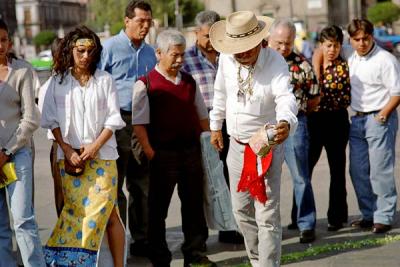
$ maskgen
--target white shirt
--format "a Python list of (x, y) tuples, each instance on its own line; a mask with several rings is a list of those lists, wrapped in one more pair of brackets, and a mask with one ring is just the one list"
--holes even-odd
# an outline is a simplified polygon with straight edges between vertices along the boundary
[[(150, 123), (150, 109), (149, 102), (146, 85), (139, 79), (134, 85), (132, 99), (132, 125), (141, 125)], [(204, 100), (197, 84), (196, 85), (195, 98), (194, 103), (200, 120), (207, 119), (208, 117), (208, 112)], [(157, 64), (154, 69), (161, 74), (164, 78), (177, 85), (181, 82), (181, 74), (179, 71), (175, 80), (173, 80), (162, 73)]]
[(389, 101), (391, 96), (400, 96), (400, 65), (397, 59), (391, 54), (375, 44), (373, 48), (366, 56), (359, 56), (356, 51), (346, 48), (345, 52), (345, 56), (347, 56), (350, 72), (351, 94), (351, 106), (354, 111), (368, 112), (381, 110)]
[[(291, 134), (297, 129), (297, 114), (298, 110), (295, 98), (292, 92), (292, 87), (290, 83), (290, 75), (288, 71), (288, 65), (282, 56), (275, 51), (269, 48), (261, 48), (255, 67), (253, 87), (253, 93), (251, 97), (247, 96), (244, 101), (238, 98), (238, 92), (239, 88), (238, 84), (237, 75), (239, 64), (232, 55), (221, 54), (219, 60), (219, 65), (214, 86), (214, 93), (213, 108), (210, 114), (210, 127), (212, 131), (220, 130), (224, 119), (226, 119), (228, 134), (239, 141), (247, 143), (251, 136), (265, 124), (270, 123), (274, 124), (278, 121), (285, 120), (289, 122)], [(242, 67), (243, 77), (247, 76), (246, 69)]]
[[(42, 107), (42, 112), (41, 127), (53, 130), (59, 126), (64, 142), (69, 144), (74, 148), (79, 148), (83, 145), (93, 143), (105, 127), (113, 131), (123, 128), (125, 124), (121, 117), (117, 93), (114, 82), (110, 74), (104, 71), (96, 70), (95, 74), (90, 78), (87, 84), (84, 88), (79, 85), (79, 83), (70, 73), (64, 77), (62, 84), (59, 84), (60, 78), (54, 76), (51, 82), (47, 83), (46, 93)], [(118, 158), (116, 139), (114, 133), (111, 138), (101, 147), (98, 154), (98, 158), (106, 160), (114, 160)], [(64, 159), (63, 151), (59, 148), (58, 153), (58, 159)]]

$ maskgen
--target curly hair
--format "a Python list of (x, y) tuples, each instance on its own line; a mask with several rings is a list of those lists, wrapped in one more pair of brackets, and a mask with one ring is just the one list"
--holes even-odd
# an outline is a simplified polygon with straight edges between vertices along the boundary
[(53, 62), (53, 70), (54, 74), (60, 76), (60, 84), (68, 72), (70, 68), (74, 66), (73, 52), (72, 51), (74, 47), (77, 40), (83, 38), (87, 38), (93, 40), (95, 46), (91, 53), (91, 61), (89, 65), (89, 71), (92, 76), (96, 72), (97, 65), (100, 60), (102, 48), (100, 40), (98, 36), (91, 30), (85, 26), (79, 26), (69, 33), (62, 39), (58, 45)]

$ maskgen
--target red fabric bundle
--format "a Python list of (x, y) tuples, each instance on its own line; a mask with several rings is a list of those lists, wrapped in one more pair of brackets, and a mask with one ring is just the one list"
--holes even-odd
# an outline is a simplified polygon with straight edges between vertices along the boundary
[(250, 195), (256, 200), (264, 204), (266, 203), (267, 199), (266, 191), (266, 187), (264, 177), (270, 166), (272, 161), (272, 150), (264, 157), (261, 160), (262, 169), (262, 173), (258, 176), (257, 165), (257, 156), (252, 150), (247, 143), (245, 146), (243, 167), (241, 177), (238, 185), (237, 192), (244, 192), (249, 191)]

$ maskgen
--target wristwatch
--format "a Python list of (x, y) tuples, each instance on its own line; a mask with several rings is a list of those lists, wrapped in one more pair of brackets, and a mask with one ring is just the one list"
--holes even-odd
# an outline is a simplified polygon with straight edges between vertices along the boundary
[(1, 150), (6, 156), (11, 157), (12, 155), (12, 153), (8, 150), (6, 148), (2, 148), (2, 150)]

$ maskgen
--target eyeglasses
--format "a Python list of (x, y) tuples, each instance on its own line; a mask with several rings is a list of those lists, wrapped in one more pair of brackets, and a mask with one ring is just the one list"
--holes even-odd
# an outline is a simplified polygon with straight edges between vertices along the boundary
[(147, 23), (149, 26), (153, 26), (154, 22), (153, 19), (147, 19), (136, 17), (131, 19), (136, 23), (140, 25), (143, 25)]

